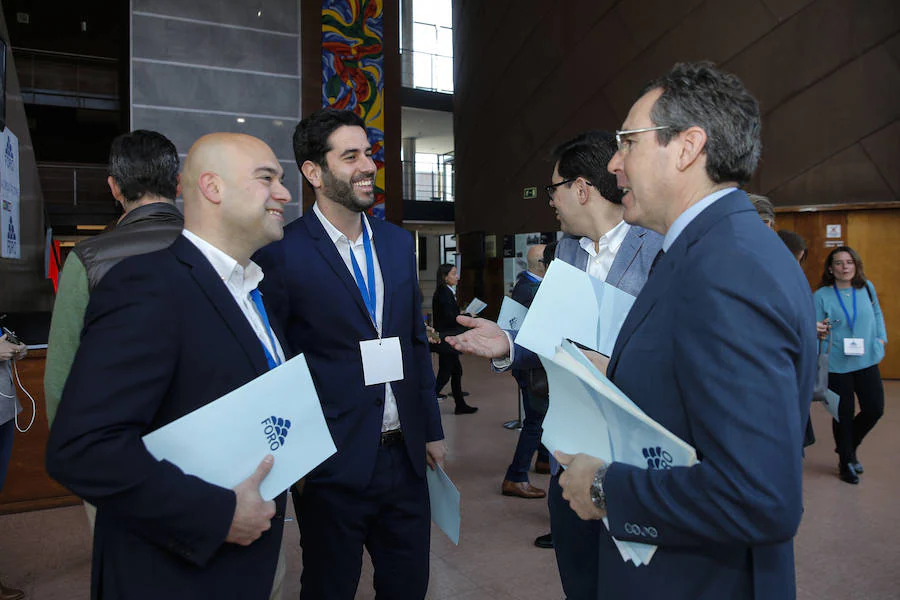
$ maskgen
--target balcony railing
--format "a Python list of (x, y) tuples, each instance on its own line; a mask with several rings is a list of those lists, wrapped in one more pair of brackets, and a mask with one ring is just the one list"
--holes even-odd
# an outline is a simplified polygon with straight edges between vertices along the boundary
[(444, 93), (452, 94), (454, 90), (453, 81), (453, 56), (445, 56), (407, 49), (401, 49), (402, 81), (404, 86)]
[(405, 200), (444, 202), (454, 202), (454, 175), (452, 167), (448, 164), (423, 171), (421, 163), (416, 164), (403, 161), (403, 187)]

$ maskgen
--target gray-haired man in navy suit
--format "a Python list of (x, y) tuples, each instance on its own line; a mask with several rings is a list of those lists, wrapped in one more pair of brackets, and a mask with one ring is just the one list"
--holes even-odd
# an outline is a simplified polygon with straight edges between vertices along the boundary
[[(551, 206), (555, 209), (565, 236), (557, 246), (556, 257), (635, 296), (641, 291), (662, 242), (661, 235), (640, 227), (630, 225), (623, 220), (622, 190), (617, 187), (615, 176), (606, 169), (617, 148), (614, 134), (602, 131), (589, 131), (561, 144), (552, 152), (555, 163), (550, 184), (546, 188)], [(550, 509), (552, 534), (537, 538), (536, 545), (554, 545), (564, 590), (570, 599), (596, 598), (598, 587), (598, 542), (602, 526), (599, 522), (581, 520), (563, 499), (558, 481), (559, 465), (553, 462), (548, 501)], [(502, 370), (509, 364), (514, 368), (540, 367), (539, 359), (532, 352), (510, 344), (511, 338), (490, 321), (461, 317), (460, 322), (474, 329), (448, 341), (461, 351), (495, 359), (494, 366)]]

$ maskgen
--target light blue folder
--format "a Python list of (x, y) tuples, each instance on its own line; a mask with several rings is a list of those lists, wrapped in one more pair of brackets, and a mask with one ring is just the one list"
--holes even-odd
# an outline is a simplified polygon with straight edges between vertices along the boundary
[(441, 467), (437, 466), (434, 470), (426, 466), (426, 475), (429, 492), (432, 520), (450, 539), (454, 544), (459, 545), (461, 519), (460, 506), (460, 494), (458, 490)]
[(260, 486), (260, 493), (264, 500), (273, 499), (337, 451), (329, 432), (305, 358), (299, 355), (216, 400), (143, 437), (146, 448), (157, 460), (167, 460), (188, 473), (225, 488), (232, 488), (252, 474), (267, 454), (273, 454), (275, 461), (272, 469)]

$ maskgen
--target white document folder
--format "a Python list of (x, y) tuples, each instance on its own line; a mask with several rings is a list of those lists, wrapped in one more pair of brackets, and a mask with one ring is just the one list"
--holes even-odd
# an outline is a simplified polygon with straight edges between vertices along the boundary
[(508, 330), (519, 330), (528, 312), (528, 308), (509, 297), (504, 296), (501, 306), (500, 313), (497, 319), (497, 323), (501, 329)]
[[(568, 454), (583, 453), (599, 458), (608, 463), (619, 462), (647, 469), (664, 469), (681, 466), (690, 466), (697, 463), (696, 450), (647, 415), (607, 378), (570, 342), (564, 341), (552, 358), (540, 358), (547, 372), (550, 391), (550, 405), (544, 420), (542, 442), (551, 453), (560, 450)], [(614, 539), (623, 559), (633, 561), (635, 565), (648, 564), (655, 552), (656, 546), (634, 542), (624, 542)]]
[(146, 448), (157, 460), (167, 460), (188, 473), (221, 487), (232, 488), (252, 474), (267, 454), (274, 455), (274, 466), (260, 486), (260, 495), (266, 500), (273, 499), (336, 452), (304, 355), (298, 356), (212, 402), (143, 437)]
[(516, 338), (516, 343), (544, 357), (552, 357), (563, 339), (570, 339), (607, 356), (611, 355), (617, 335), (635, 299), (627, 293), (611, 285), (597, 279), (561, 260), (554, 260), (548, 269)]
[(443, 469), (438, 465), (433, 471), (430, 467), (426, 467), (426, 476), (430, 499), (431, 515), (434, 522), (450, 539), (455, 545), (459, 544), (461, 520), (460, 501), (460, 493)]

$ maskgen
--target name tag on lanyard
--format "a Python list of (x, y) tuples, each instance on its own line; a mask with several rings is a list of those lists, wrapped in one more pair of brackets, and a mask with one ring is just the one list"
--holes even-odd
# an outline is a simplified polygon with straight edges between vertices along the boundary
[(360, 346), (364, 375), (364, 381), (367, 386), (385, 383), (404, 379), (402, 355), (399, 337), (391, 337), (360, 341)]
[[(403, 364), (399, 337), (380, 338), (361, 341), (360, 348), (365, 385), (370, 386), (403, 379)], [(364, 218), (361, 214), (363, 242), (368, 277), (364, 279), (351, 247), (350, 254), (354, 276), (368, 313), (375, 327), (380, 331), (377, 320), (377, 303), (373, 253)]]
[(863, 338), (846, 338), (843, 340), (844, 344), (844, 354), (847, 356), (861, 356), (865, 354), (865, 343)]

